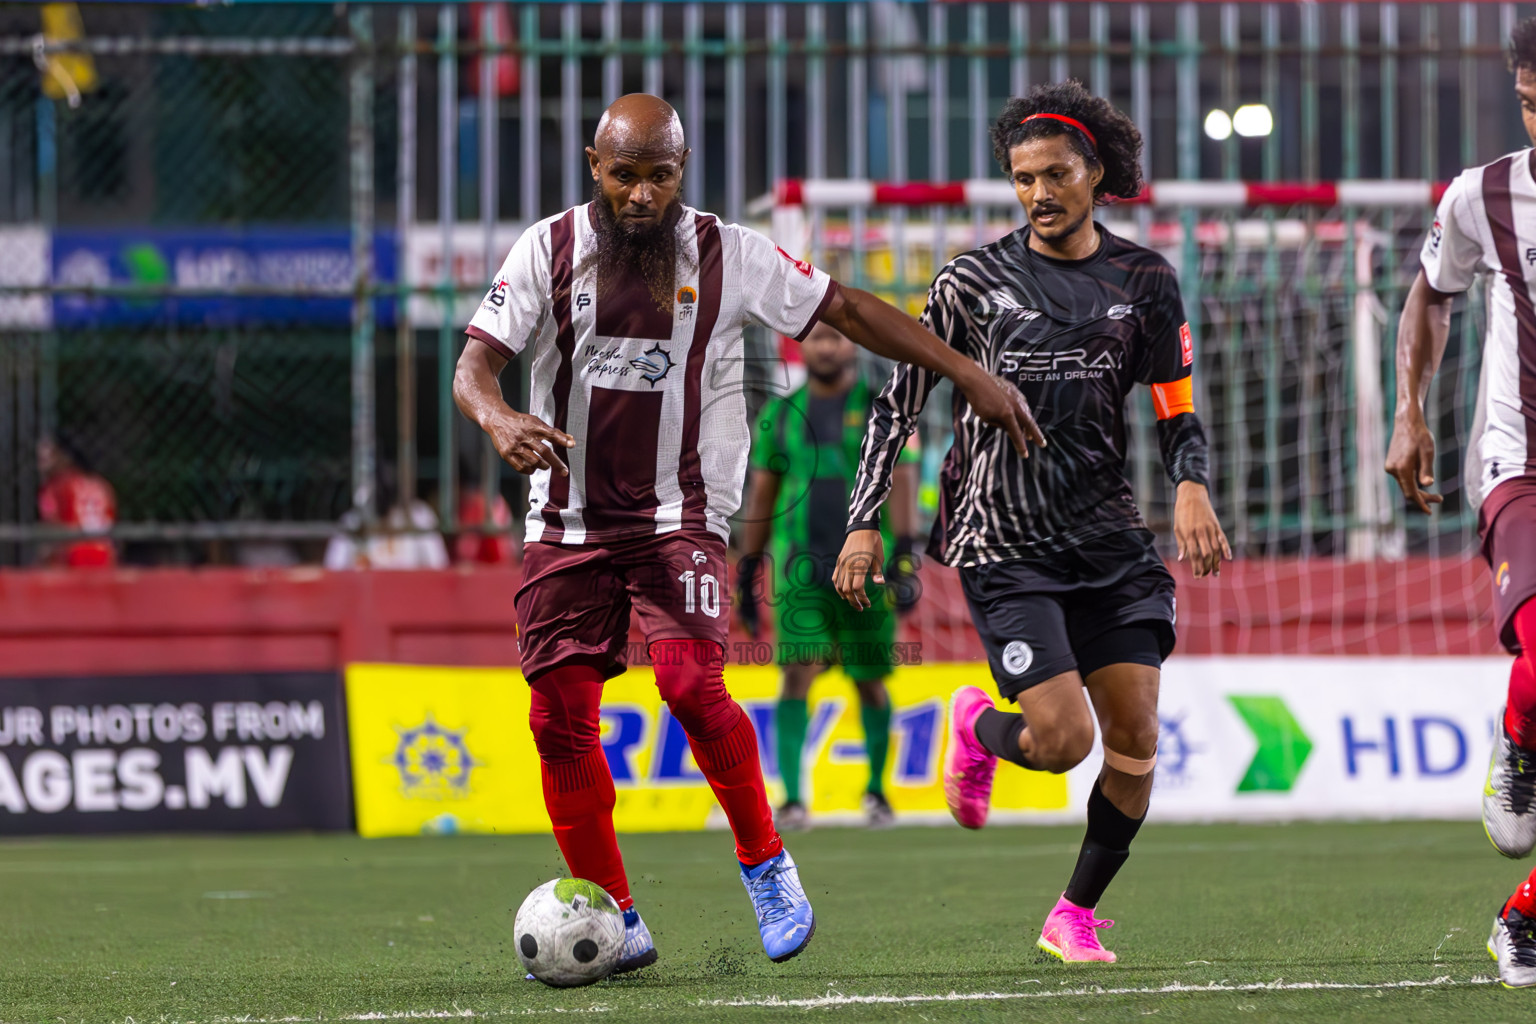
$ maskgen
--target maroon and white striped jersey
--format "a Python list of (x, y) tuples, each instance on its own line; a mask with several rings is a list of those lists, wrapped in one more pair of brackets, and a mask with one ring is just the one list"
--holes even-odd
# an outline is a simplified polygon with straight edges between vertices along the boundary
[(684, 206), (677, 220), (676, 294), (669, 310), (661, 310), (638, 272), (598, 284), (594, 254), (597, 214), (587, 203), (529, 227), (513, 247), (466, 332), (509, 358), (530, 350), (531, 414), (575, 437), (575, 448), (560, 451), (570, 467), (568, 478), (544, 469), (532, 474), (525, 540), (567, 544), (603, 543), (697, 527), (729, 539), (728, 519), (740, 505), (751, 435), (743, 381), (743, 329), (749, 321), (802, 340), (836, 294), (836, 283), (808, 263), (794, 259), (761, 234)]
[(1536, 185), (1532, 165), (1536, 150), (1527, 149), (1506, 156), (1487, 165), (1463, 171), (1444, 193), (1420, 257), (1429, 286), (1440, 292), (1459, 293), (1471, 287), (1479, 271), (1491, 272), (1481, 383), (1472, 444), (1481, 468), (1469, 463), (1468, 473), (1480, 472), (1480, 484), (1473, 492), (1474, 503), (1481, 504), (1502, 481), (1536, 474), (1536, 313), (1532, 287), (1536, 280)]

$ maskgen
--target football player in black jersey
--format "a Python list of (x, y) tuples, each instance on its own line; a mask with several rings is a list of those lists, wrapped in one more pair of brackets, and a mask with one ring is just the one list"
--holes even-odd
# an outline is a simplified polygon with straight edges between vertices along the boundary
[[(1175, 644), (1174, 580), (1156, 552), (1125, 475), (1125, 401), (1136, 384), (1151, 385), (1163, 460), (1177, 490), (1174, 524), (1180, 560), (1188, 558), (1197, 577), (1216, 572), (1230, 549), (1208, 497), (1208, 445), (1192, 404), (1193, 341), (1172, 267), (1156, 253), (1111, 234), (1093, 220), (1094, 206), (1140, 192), (1141, 134), (1129, 119), (1074, 81), (1039, 87), (1006, 105), (992, 130), (994, 150), (1028, 215), (1027, 226), (949, 263), (931, 286), (923, 322), (947, 343), (1020, 387), (1048, 443), (1021, 454), (977, 418), (960, 396), (954, 402), (955, 441), (941, 472), (941, 505), (928, 552), (958, 569), (1001, 696), (1018, 703), (1019, 712), (999, 712), (983, 689), (965, 686), (952, 697), (945, 771), (946, 800), (960, 825), (979, 829), (986, 821), (997, 757), (1033, 769), (1064, 773), (1089, 755), (1098, 720), (1105, 763), (1088, 799), (1086, 837), (1068, 886), (1045, 922), (1038, 945), (1064, 961), (1115, 960), (1099, 941), (1095, 907), (1127, 855), (1148, 808), (1156, 755), (1160, 666)], [(883, 560), (877, 517), (899, 452), (937, 378), (919, 367), (899, 365), (872, 410), (836, 584), (845, 598), (862, 608), (866, 574), (880, 583)]]

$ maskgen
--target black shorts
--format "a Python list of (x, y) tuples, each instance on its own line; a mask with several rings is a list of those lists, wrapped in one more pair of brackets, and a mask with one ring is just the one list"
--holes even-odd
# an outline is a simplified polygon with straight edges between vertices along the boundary
[(961, 568), (963, 589), (1001, 695), (1015, 701), (1022, 690), (1074, 668), (1085, 677), (1108, 664), (1133, 663), (1158, 667), (1175, 648), (1175, 582), (1154, 547), (1152, 533), (1138, 529), (1105, 535), (1061, 554)]

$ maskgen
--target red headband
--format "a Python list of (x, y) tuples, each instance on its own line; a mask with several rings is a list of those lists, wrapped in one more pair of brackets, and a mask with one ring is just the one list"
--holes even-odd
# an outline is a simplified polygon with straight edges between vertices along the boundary
[(1047, 118), (1062, 122), (1078, 129), (1088, 138), (1096, 153), (1097, 145), (1096, 138), (1082, 122), (1068, 116), (1052, 113), (1037, 113), (1028, 116), (1020, 121), (1021, 125), (1038, 118)]

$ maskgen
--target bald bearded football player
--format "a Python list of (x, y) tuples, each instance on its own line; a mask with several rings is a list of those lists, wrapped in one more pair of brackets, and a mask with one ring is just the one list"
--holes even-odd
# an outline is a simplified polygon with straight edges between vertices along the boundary
[[(470, 326), (453, 389), (459, 409), (487, 433), (508, 465), (531, 476), (522, 585), (515, 597), (523, 672), (531, 687), (530, 722), (541, 760), (543, 791), (554, 834), (572, 874), (603, 886), (625, 911), (626, 941), (618, 972), (646, 966), (658, 955), (634, 904), (613, 827), (614, 784), (598, 735), (603, 682), (625, 671), (625, 643), (633, 611), (645, 636), (659, 689), (731, 825), (740, 875), (754, 907), (765, 952), (775, 963), (797, 956), (811, 939), (816, 923), (794, 863), (774, 828), (751, 721), (723, 686), (723, 662), (729, 619), (726, 550), (728, 519), (740, 503), (750, 440), (742, 378), (743, 328), (750, 322), (798, 339), (823, 320), (868, 350), (951, 378), (983, 420), (1006, 432), (1018, 450), (1043, 441), (1021, 395), (887, 304), (787, 255), (762, 235), (683, 205), (680, 193), (689, 152), (676, 111), (658, 97), (633, 93), (607, 108), (587, 153), (595, 186), (592, 201), (534, 224), (516, 242)], [(531, 409), (522, 413), (506, 405), (497, 378), (508, 362), (523, 353), (530, 361)]]

